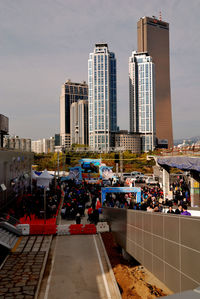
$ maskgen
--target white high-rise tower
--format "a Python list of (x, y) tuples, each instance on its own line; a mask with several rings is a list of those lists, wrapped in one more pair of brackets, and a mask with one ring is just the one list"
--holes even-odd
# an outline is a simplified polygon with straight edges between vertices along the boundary
[(132, 55), (129, 59), (129, 95), (130, 117), (130, 132), (140, 133), (142, 138), (142, 151), (147, 152), (155, 148), (155, 82), (155, 75), (154, 64), (151, 57), (146, 53), (142, 53), (132, 52)]
[(116, 132), (117, 128), (117, 104), (116, 81), (116, 64), (115, 53), (109, 52), (107, 44), (96, 44), (95, 47), (94, 52), (89, 54), (88, 67), (88, 74), (89, 92), (88, 96), (89, 106), (89, 113), (88, 117), (89, 121), (89, 146), (94, 149), (107, 150), (112, 146), (112, 133)]

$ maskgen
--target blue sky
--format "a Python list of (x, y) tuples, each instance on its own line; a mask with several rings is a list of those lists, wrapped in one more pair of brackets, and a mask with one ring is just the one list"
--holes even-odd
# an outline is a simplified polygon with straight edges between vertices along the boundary
[(10, 134), (35, 139), (52, 136), (59, 131), (59, 100), (61, 85), (68, 79), (77, 82), (87, 80), (87, 62), (89, 53), (93, 51), (95, 43), (107, 42), (110, 50), (116, 53), (117, 62), (118, 123), (121, 129), (129, 129), (128, 59), (132, 51), (137, 49), (137, 20), (143, 16), (158, 16), (161, 9), (163, 20), (170, 23), (170, 55), (171, 91), (174, 138), (181, 138), (199, 136), (200, 120), (199, 114), (200, 108), (200, 57), (199, 53), (200, 45), (200, 21), (199, 17), (200, 5), (200, 0), (131, 0), (120, 1), (116, 0), (29, 0), (5, 0), (0, 2), (0, 92), (1, 112), (10, 118)]

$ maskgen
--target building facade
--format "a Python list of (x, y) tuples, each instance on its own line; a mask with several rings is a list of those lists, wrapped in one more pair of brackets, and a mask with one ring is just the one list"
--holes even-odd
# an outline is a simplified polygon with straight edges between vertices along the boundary
[(80, 101), (71, 104), (70, 111), (70, 119), (71, 145), (74, 144), (79, 144), (84, 145), (82, 144), (88, 145), (88, 101), (86, 100), (78, 100)]
[(112, 137), (111, 139), (112, 132), (116, 132), (117, 128), (117, 99), (116, 76), (116, 61), (115, 54), (109, 51), (107, 44), (96, 44), (95, 47), (94, 52), (89, 54), (88, 67), (89, 97), (88, 95), (89, 103), (89, 146), (94, 149), (107, 150), (112, 146)]
[(129, 96), (130, 118), (130, 132), (135, 133), (140, 133), (142, 140), (142, 151), (147, 152), (151, 150), (154, 150), (156, 141), (155, 130), (156, 127), (155, 124), (155, 75), (154, 64), (151, 57), (146, 53), (142, 53), (132, 52), (132, 55), (129, 59)]
[(12, 137), (8, 136), (5, 136), (3, 142), (3, 147), (8, 149), (12, 149), (24, 151), (31, 152), (31, 139), (24, 138), (20, 138), (17, 136)]
[(120, 131), (116, 133), (115, 134), (115, 149), (120, 150), (126, 151), (127, 150), (131, 151), (133, 153), (141, 154), (141, 139), (140, 134), (134, 133), (128, 133), (128, 131)]
[(172, 147), (173, 145), (172, 117), (171, 104), (170, 77), (170, 67), (169, 44), (169, 24), (153, 17), (143, 17), (138, 21), (137, 26), (138, 48), (138, 52), (147, 52), (152, 58), (155, 65), (156, 96), (156, 104), (155, 108), (156, 120), (156, 135), (158, 139), (167, 140), (168, 142), (168, 147)]
[(71, 142), (70, 139), (70, 107), (72, 103), (77, 102), (80, 100), (87, 100), (88, 98), (88, 86), (86, 82), (80, 83), (76, 83), (72, 82), (68, 79), (62, 86), (61, 90), (60, 103), (60, 130), (61, 142), (63, 147), (70, 147)]
[(44, 138), (39, 140), (33, 141), (31, 142), (31, 146), (32, 152), (39, 153), (37, 154), (42, 153), (46, 153), (53, 152), (55, 151), (54, 146), (55, 148), (55, 138), (53, 137), (49, 137), (51, 138)]
[(0, 212), (2, 212), (5, 207), (13, 202), (17, 200), (18, 196), (22, 195), (27, 189), (30, 185), (31, 181), (31, 169), (33, 162), (33, 153), (25, 151), (10, 150), (8, 149), (2, 148), (0, 152)]

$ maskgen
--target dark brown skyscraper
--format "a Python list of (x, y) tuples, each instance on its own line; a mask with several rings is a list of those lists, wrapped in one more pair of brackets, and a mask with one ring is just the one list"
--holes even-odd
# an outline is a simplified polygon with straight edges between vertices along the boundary
[(152, 58), (155, 65), (156, 91), (156, 105), (155, 109), (156, 119), (156, 137), (160, 140), (167, 139), (169, 147), (173, 146), (172, 118), (171, 104), (170, 81), (170, 69), (169, 46), (169, 24), (155, 18), (144, 17), (139, 20), (137, 24), (138, 44), (138, 52), (147, 52)]

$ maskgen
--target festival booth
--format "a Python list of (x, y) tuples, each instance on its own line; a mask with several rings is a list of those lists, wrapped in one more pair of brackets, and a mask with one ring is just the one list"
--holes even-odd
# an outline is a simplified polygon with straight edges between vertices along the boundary
[(82, 181), (83, 180), (87, 181), (89, 183), (100, 183), (102, 179), (108, 180), (112, 178), (113, 178), (114, 175), (112, 171), (112, 167), (109, 167), (104, 164), (101, 163), (101, 159), (82, 159), (80, 160), (79, 161), (79, 165), (74, 167), (70, 168), (69, 175), (65, 178), (63, 180), (71, 179), (77, 181), (77, 183)]
[(53, 178), (53, 176), (49, 174), (47, 170), (45, 169), (40, 176), (37, 176), (37, 186), (49, 187), (49, 185)]
[(34, 235), (41, 234), (39, 235), (50, 234), (55, 234), (56, 232), (56, 217), (52, 218), (46, 219), (46, 191), (53, 178), (53, 176), (49, 174), (47, 170), (44, 170), (40, 175), (36, 175), (34, 171), (32, 171), (32, 179), (37, 181), (37, 186), (43, 188), (44, 188), (44, 212), (43, 210), (44, 215), (44, 219), (38, 219), (35, 214), (31, 214), (31, 221), (30, 218), (26, 219), (26, 217), (21, 218), (20, 221), (21, 223), (19, 228), (21, 229), (22, 233), (22, 234), (26, 235), (31, 234), (29, 235)]
[(102, 205), (103, 207), (103, 203), (106, 199), (106, 193), (136, 193), (136, 199), (137, 203), (140, 203), (141, 201), (141, 188), (139, 187), (105, 187), (107, 188), (103, 188), (101, 189), (102, 197)]

